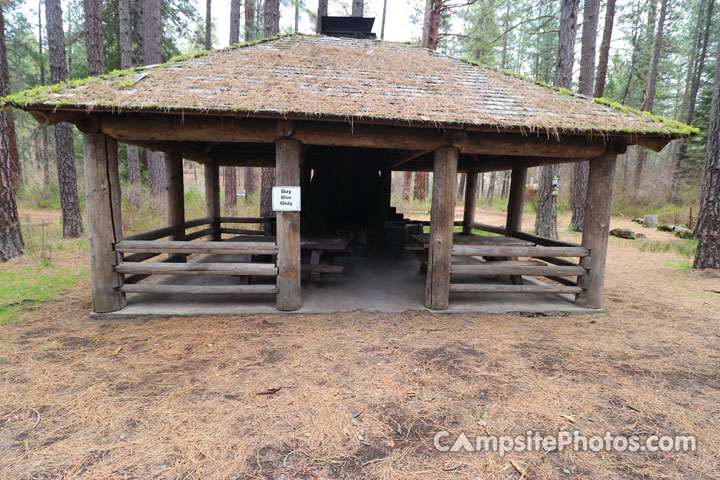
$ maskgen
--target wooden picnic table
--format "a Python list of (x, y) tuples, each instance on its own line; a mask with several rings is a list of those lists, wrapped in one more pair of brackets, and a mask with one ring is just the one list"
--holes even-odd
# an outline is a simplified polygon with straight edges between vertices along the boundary
[[(305, 237), (300, 240), (301, 250), (310, 251), (310, 263), (301, 265), (301, 271), (309, 274), (309, 278), (308, 285), (310, 289), (316, 288), (317, 284), (321, 279), (322, 273), (343, 273), (344, 269), (343, 265), (335, 265), (328, 263), (321, 263), (322, 257), (328, 252), (341, 253), (347, 250), (349, 243), (347, 239), (335, 238)], [(231, 238), (230, 241), (253, 241), (276, 242), (276, 236), (266, 236), (242, 237)]]

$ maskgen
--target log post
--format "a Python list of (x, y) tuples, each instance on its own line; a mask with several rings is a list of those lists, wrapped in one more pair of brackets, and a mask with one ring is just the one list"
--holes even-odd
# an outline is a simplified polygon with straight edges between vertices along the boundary
[(527, 167), (516, 166), (512, 169), (510, 190), (507, 209), (506, 231), (508, 236), (512, 236), (516, 232), (522, 231), (522, 221), (527, 174)]
[(210, 164), (206, 164), (204, 168), (205, 182), (206, 212), (206, 216), (214, 220), (210, 227), (214, 230), (209, 240), (218, 241), (221, 239), (220, 224), (220, 198), (219, 175), (219, 166), (214, 162)]
[[(276, 309), (283, 311), (298, 310), (301, 306), (301, 259), (300, 236), (300, 211), (276, 211), (277, 221), (277, 236), (278, 252), (277, 263), (278, 267)], [(281, 138), (275, 141), (276, 157), (276, 186), (300, 186), (300, 144), (297, 140), (286, 138)]]
[(425, 296), (425, 306), (430, 309), (443, 310), (448, 308), (449, 303), (450, 270), (456, 190), (458, 155), (458, 149), (454, 147), (443, 147), (435, 151), (433, 174), (433, 183), (428, 261)]
[(476, 172), (468, 172), (467, 174), (463, 223), (463, 228), (462, 232), (464, 235), (468, 235), (472, 233), (472, 228), (470, 227), (470, 223), (474, 222), (478, 192), (478, 182), (479, 174)]
[(121, 254), (114, 252), (114, 245), (122, 239), (121, 196), (117, 156), (117, 142), (104, 134), (87, 133), (83, 135), (84, 145), (84, 162), (86, 189), (87, 228), (90, 260), (90, 277), (93, 311), (97, 313), (103, 313), (116, 311), (126, 307), (126, 295), (119, 290), (123, 283), (123, 276), (115, 272), (115, 267), (121, 260)]
[(185, 234), (184, 192), (183, 177), (182, 156), (178, 153), (171, 153), (167, 152), (164, 154), (165, 170), (167, 205), (167, 217), (168, 225), (178, 227), (178, 233), (170, 237), (171, 240), (185, 240)]
[(583, 289), (582, 293), (577, 295), (576, 303), (589, 308), (602, 309), (602, 294), (604, 282), (606, 258), (615, 172), (617, 153), (610, 153), (590, 160), (589, 164), (588, 187), (585, 208), (585, 217), (582, 238), (582, 246), (590, 250), (590, 255), (581, 259), (581, 266), (587, 269), (587, 274), (578, 278), (578, 285)]
[[(386, 216), (391, 205), (391, 194), (392, 174), (391, 170), (387, 168), (383, 168), (380, 172), (381, 174), (381, 178), (383, 205), (386, 207), (385, 212)], [(384, 221), (386, 218), (385, 216), (382, 220)]]

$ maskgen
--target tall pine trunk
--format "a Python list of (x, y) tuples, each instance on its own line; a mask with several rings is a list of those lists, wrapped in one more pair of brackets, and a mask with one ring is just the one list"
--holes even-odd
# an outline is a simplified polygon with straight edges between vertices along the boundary
[[(212, 47), (212, 15), (211, 0), (206, 0), (205, 27), (205, 35), (204, 44), (205, 50), (210, 50)], [(231, 9), (231, 30), (232, 28), (233, 21), (239, 25), (239, 4), (238, 6), (238, 10), (233, 17), (232, 6)], [(238, 0), (233, 0), (234, 2), (238, 2)]]
[[(595, 74), (595, 61), (598, 20), (600, 5), (600, 0), (585, 0), (583, 19), (580, 74), (579, 81), (579, 93), (586, 96), (592, 96)], [(571, 200), (572, 219), (570, 225), (571, 229), (579, 232), (583, 231), (589, 166), (589, 162), (578, 162), (573, 165), (573, 178)]]
[[(143, 38), (143, 60), (145, 64), (159, 64), (162, 60), (161, 2), (161, 0), (143, 0), (142, 21), (144, 31)], [(147, 155), (149, 184), (151, 197), (163, 201), (162, 195), (165, 191), (165, 177), (164, 158), (162, 153), (150, 151)]]
[(426, 0), (425, 12), (424, 15), (421, 42), (424, 47), (434, 50), (436, 50), (439, 42), (440, 6), (441, 7), (442, 0)]
[(245, 0), (245, 41), (247, 42), (255, 40), (255, 31), (256, 27), (255, 26), (256, 0)]
[(84, 0), (86, 52), (88, 74), (92, 76), (100, 75), (104, 73), (104, 60), (103, 49), (102, 26), (102, 13), (100, 0)]
[[(0, 111), (0, 262), (5, 262), (23, 253), (24, 247), (15, 197), (14, 174), (12, 167), (11, 151), (9, 139), (10, 135), (7, 128), (10, 123), (8, 116), (9, 110)], [(0, 5), (0, 61), (6, 68), (7, 64), (4, 28), (4, 5)], [(4, 95), (8, 88), (6, 75), (2, 74), (0, 78), (0, 94)]]
[[(572, 81), (572, 70), (574, 58), (574, 49), (576, 40), (577, 26), (578, 0), (563, 0), (562, 4), (559, 31), (558, 56), (554, 78), (554, 85), (559, 87), (570, 88)], [(557, 197), (553, 195), (553, 180), (555, 176), (559, 176), (559, 167), (552, 165), (542, 166), (538, 192), (538, 199), (535, 230), (535, 234), (551, 238), (557, 238)], [(489, 199), (489, 204), (492, 205), (492, 199)]]
[(493, 171), (490, 176), (490, 178), (487, 190), (487, 202), (489, 207), (492, 207), (494, 199), (495, 189), (495, 185), (497, 176), (497, 172)]
[[(118, 0), (119, 34), (121, 54), (121, 69), (128, 69), (133, 66), (132, 58), (131, 29), (130, 14), (130, 0)], [(127, 145), (127, 151), (128, 173), (130, 183), (134, 186), (139, 185), (141, 181), (138, 146)], [(133, 195), (133, 199), (137, 199), (137, 195)]]
[[(63, 217), (63, 237), (76, 238), (82, 235), (83, 227), (79, 204), (76, 169), (74, 158), (72, 128), (69, 123), (64, 122), (55, 126), (56, 157), (61, 206)], [(60, 0), (46, 0), (46, 24), (52, 83), (59, 83), (67, 80), (67, 66), (61, 4)]]
[(713, 93), (705, 161), (705, 167), (700, 209), (695, 233), (698, 243), (694, 264), (694, 268), (709, 268), (720, 269), (720, 41), (718, 41), (716, 56)]
[[(265, 217), (272, 215), (272, 188), (275, 184), (275, 168), (262, 168), (261, 191), (260, 216)], [(265, 38), (270, 38), (279, 34), (279, 0), (265, 0), (264, 11), (264, 34)]]
[(316, 26), (316, 34), (320, 34), (322, 30), (322, 17), (327, 16), (328, 12), (328, 0), (319, 0), (318, 3), (317, 19)]
[[(651, 112), (653, 108), (656, 90), (656, 86), (659, 64), (659, 60), (662, 48), (664, 24), (666, 16), (667, 6), (667, 0), (662, 0), (660, 14), (658, 21), (657, 28), (653, 45), (653, 52), (650, 72), (644, 101), (641, 110)], [(645, 162), (647, 158), (647, 150), (643, 148), (638, 148), (634, 182), (634, 202), (637, 203), (642, 182), (642, 175)]]
[[(11, 171), (13, 176), (13, 184), (16, 191), (19, 187), (22, 180), (22, 169), (17, 146), (14, 117), (11, 110), (7, 109), (2, 115), (5, 126), (6, 141)], [(0, 89), (0, 97), (6, 96), (10, 93), (9, 88), (9, 72), (6, 49), (5, 36), (5, 30), (4, 7), (0, 4), (0, 76), (2, 76), (2, 86)]]
[(381, 40), (384, 40), (385, 34), (386, 13), (387, 11), (387, 0), (383, 0), (383, 9), (381, 27), (381, 32), (380, 36)]
[(594, 97), (602, 97), (604, 93), (606, 81), (610, 48), (611, 44), (615, 13), (616, 0), (607, 0), (605, 21), (599, 55), (597, 72), (595, 82)]
[(401, 193), (401, 199), (404, 201), (410, 201), (410, 194), (412, 179), (412, 171), (404, 171), (403, 174), (403, 183)]
[[(40, 147), (36, 154), (38, 164), (43, 172), (43, 186), (46, 187), (49, 185), (50, 173), (50, 158), (48, 128), (45, 126), (41, 126), (41, 135)], [(38, 57), (41, 61), (39, 62), (40, 78), (41, 85), (45, 85), (45, 67), (43, 49), (42, 20), (42, 12), (43, 0), (38, 0)]]
[(352, 5), (351, 16), (354, 17), (362, 17), (363, 15), (364, 5), (364, 1), (362, 0), (352, 0)]

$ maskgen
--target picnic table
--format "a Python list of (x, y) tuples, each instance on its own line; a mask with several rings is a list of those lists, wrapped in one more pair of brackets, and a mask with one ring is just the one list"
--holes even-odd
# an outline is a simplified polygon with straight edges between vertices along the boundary
[[(349, 240), (337, 238), (303, 237), (300, 241), (301, 250), (309, 252), (310, 256), (309, 263), (305, 263), (301, 264), (301, 271), (309, 274), (308, 287), (311, 289), (315, 289), (323, 274), (332, 273), (342, 274), (345, 268), (341, 265), (335, 265), (331, 263), (335, 254), (340, 254), (346, 252), (349, 244)], [(230, 241), (247, 241), (276, 242), (276, 236), (255, 236), (251, 237), (241, 236), (230, 239)]]

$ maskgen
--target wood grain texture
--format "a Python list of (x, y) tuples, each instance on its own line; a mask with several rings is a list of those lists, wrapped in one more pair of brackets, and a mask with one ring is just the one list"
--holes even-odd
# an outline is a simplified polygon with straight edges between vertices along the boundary
[[(283, 211), (277, 213), (277, 234), (278, 254), (277, 258), (278, 272), (277, 284), (278, 290), (276, 305), (277, 309), (283, 311), (298, 310), (301, 306), (301, 258), (300, 235), (300, 211), (291, 212)], [(300, 186), (300, 150), (301, 144), (297, 140), (283, 138), (275, 141), (276, 153), (276, 186)]]

